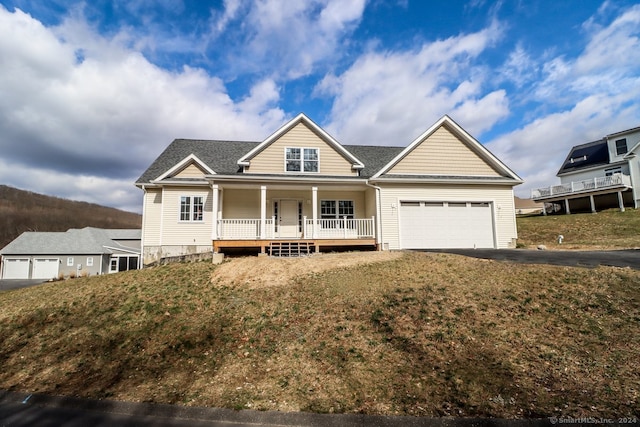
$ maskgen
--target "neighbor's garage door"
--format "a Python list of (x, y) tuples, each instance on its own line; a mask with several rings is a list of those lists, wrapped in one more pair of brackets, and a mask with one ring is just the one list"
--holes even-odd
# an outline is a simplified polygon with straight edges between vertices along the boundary
[(3, 279), (29, 279), (29, 259), (9, 259), (5, 258), (4, 260)]
[(494, 227), (491, 203), (402, 201), (400, 205), (400, 244), (402, 248), (410, 249), (465, 248), (494, 248)]
[(58, 277), (59, 259), (34, 259), (32, 278), (37, 279), (53, 279)]

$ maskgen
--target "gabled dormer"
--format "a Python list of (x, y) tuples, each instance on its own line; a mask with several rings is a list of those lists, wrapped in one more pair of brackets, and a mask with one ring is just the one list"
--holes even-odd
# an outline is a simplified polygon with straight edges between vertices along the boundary
[(332, 137), (302, 113), (283, 126), (248, 153), (238, 160), (238, 164), (245, 174), (319, 175), (320, 176), (358, 176), (360, 170), (364, 167), (363, 163), (354, 156)]
[(204, 179), (206, 175), (214, 175), (216, 172), (194, 154), (190, 154), (160, 175), (154, 181), (158, 182), (165, 180), (200, 180)]

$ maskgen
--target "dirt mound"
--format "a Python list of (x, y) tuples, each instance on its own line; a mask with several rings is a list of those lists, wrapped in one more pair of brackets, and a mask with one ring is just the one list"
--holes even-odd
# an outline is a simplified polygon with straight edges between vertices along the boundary
[(250, 257), (232, 258), (225, 262), (216, 269), (212, 276), (212, 282), (228, 285), (238, 285), (245, 286), (251, 289), (286, 285), (290, 280), (297, 276), (320, 272), (337, 268), (392, 260), (402, 256), (401, 252), (383, 251), (385, 252), (356, 252), (323, 254), (306, 257), (289, 258), (267, 257)]

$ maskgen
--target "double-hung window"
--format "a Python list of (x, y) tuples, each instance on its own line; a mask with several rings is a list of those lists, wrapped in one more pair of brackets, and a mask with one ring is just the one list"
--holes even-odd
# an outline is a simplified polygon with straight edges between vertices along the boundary
[(180, 203), (180, 221), (203, 221), (203, 217), (204, 203), (202, 196), (182, 196)]
[[(341, 220), (346, 217), (348, 221), (354, 219), (354, 202), (351, 200), (321, 200), (320, 207), (320, 215), (322, 220)], [(337, 225), (342, 228), (342, 222), (338, 221), (326, 221), (324, 227), (333, 227)]]
[(287, 147), (285, 150), (285, 167), (287, 172), (297, 172), (314, 173), (319, 171), (319, 156), (317, 148), (303, 148)]

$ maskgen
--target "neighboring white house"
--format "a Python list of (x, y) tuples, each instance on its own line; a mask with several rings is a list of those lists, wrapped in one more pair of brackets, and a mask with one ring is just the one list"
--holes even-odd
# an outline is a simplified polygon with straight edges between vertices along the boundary
[(140, 268), (141, 229), (103, 229), (87, 227), (82, 229), (71, 229), (65, 232), (24, 232), (1, 250), (2, 260), (1, 279), (53, 279), (61, 277), (104, 274)]
[(259, 249), (263, 253), (305, 247), (314, 250), (339, 246), (368, 247), (382, 249), (420, 248), (514, 248), (517, 236), (514, 205), (513, 187), (523, 182), (518, 176), (450, 118), (444, 116), (406, 147), (359, 145), (343, 145), (301, 113), (262, 142), (248, 142), (177, 139), (173, 141), (135, 183), (144, 192), (142, 245), (143, 261), (145, 265), (165, 257), (210, 251), (217, 252), (239, 247)]
[(607, 135), (601, 140), (573, 146), (557, 174), (562, 182), (558, 185), (532, 190), (531, 198), (537, 202), (560, 204), (566, 213), (579, 210), (595, 212), (599, 208), (606, 208), (616, 206), (623, 210), (626, 205), (637, 208), (640, 202), (640, 144), (640, 127)]

